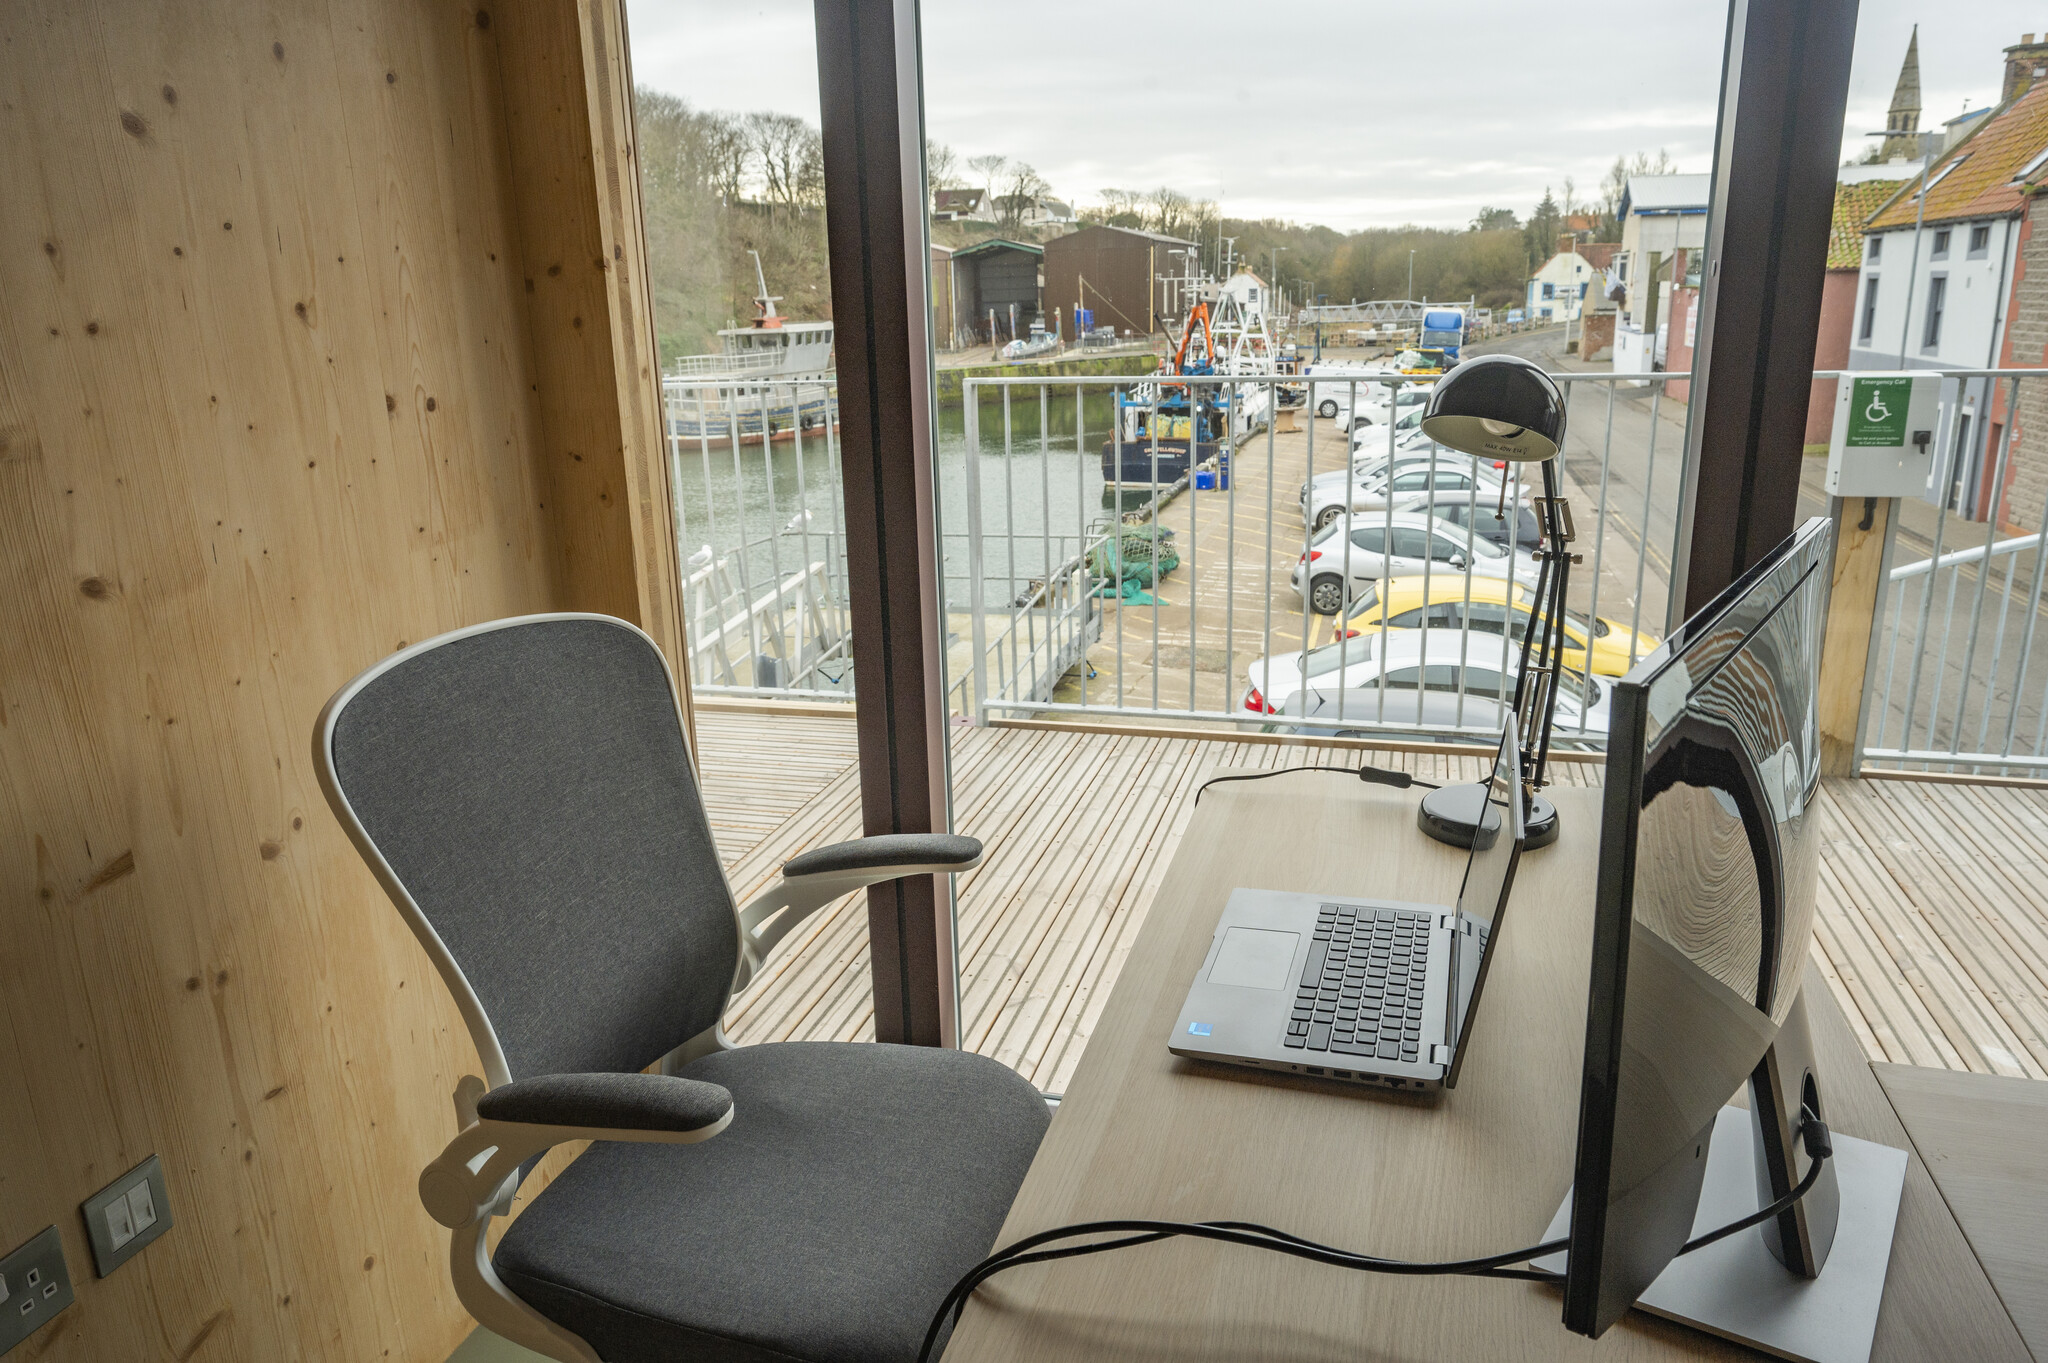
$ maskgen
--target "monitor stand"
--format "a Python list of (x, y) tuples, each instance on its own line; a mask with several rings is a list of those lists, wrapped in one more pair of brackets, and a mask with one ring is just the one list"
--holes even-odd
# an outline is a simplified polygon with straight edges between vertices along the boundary
[[(1867, 1363), (1873, 1343), (1907, 1163), (1906, 1152), (1831, 1131), (1833, 1156), (1813, 1189), (1792, 1209), (1774, 1220), (1672, 1260), (1636, 1302), (1637, 1307), (1800, 1363)], [(1802, 1105), (1825, 1115), (1814, 1076), (1811, 1038), (1803, 997), (1791, 1007), (1774, 1044), (1750, 1078), (1750, 1107), (1726, 1106), (1716, 1118), (1691, 1236), (1697, 1236), (1751, 1214), (1789, 1191), (1806, 1173), (1806, 1157), (1795, 1141)], [(1569, 1192), (1543, 1239), (1563, 1239), (1569, 1234), (1572, 1200)], [(1531, 1262), (1537, 1271), (1564, 1276), (1567, 1255), (1560, 1253)]]
[[(1877, 1324), (1907, 1160), (1905, 1152), (1835, 1133), (1832, 1138), (1840, 1199), (1839, 1233), (1821, 1276), (1809, 1280), (1788, 1271), (1767, 1246), (1759, 1227), (1673, 1260), (1636, 1303), (1639, 1308), (1799, 1363), (1868, 1363)], [(1718, 1116), (1693, 1232), (1699, 1234), (1756, 1211), (1754, 1145), (1748, 1111), (1730, 1105)], [(1543, 1238), (1563, 1238), (1568, 1234), (1572, 1199), (1569, 1193)], [(1561, 1253), (1533, 1262), (1531, 1267), (1563, 1277), (1567, 1257)]]

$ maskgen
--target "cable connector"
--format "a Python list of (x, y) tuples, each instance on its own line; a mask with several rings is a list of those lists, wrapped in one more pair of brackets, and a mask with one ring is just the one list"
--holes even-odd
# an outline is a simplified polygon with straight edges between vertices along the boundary
[(1832, 1157), (1833, 1153), (1830, 1130), (1825, 1123), (1809, 1109), (1805, 1109), (1800, 1134), (1805, 1151), (1810, 1160), (1819, 1161)]

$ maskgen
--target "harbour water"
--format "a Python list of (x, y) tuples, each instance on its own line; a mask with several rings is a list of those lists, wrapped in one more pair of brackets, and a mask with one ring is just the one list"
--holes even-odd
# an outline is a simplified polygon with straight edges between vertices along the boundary
[[(1007, 411), (1000, 391), (980, 390), (978, 475), (985, 605), (1009, 602), (1030, 581), (1079, 551), (1084, 535), (1114, 516), (1116, 491), (1102, 479), (1100, 448), (1111, 435), (1113, 402), (1099, 387), (1081, 398), (1053, 387), (1012, 389)], [(704, 545), (728, 561), (736, 582), (758, 592), (810, 562), (827, 562), (833, 582), (842, 581), (843, 517), (837, 439), (817, 430), (772, 445), (672, 439), (679, 537), (686, 558)], [(951, 405), (938, 412), (936, 459), (949, 608), (968, 607), (969, 439), (965, 406)], [(1125, 505), (1141, 505), (1147, 490), (1124, 487)]]

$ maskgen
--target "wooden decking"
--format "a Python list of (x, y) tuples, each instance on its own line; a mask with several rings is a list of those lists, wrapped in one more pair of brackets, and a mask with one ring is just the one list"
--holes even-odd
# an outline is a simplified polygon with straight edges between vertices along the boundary
[[(1067, 729), (965, 728), (953, 731), (956, 823), (988, 844), (985, 864), (961, 879), (962, 1039), (1053, 1092), (1065, 1087), (1185, 824), (1190, 777), (1209, 768), (1358, 764), (1357, 751), (1247, 743), (1165, 730), (1155, 734), (1104, 734)], [(2048, 1078), (2048, 791), (1865, 781), (1830, 783), (1823, 792), (1823, 864), (1817, 957), (1872, 1059)], [(770, 880), (783, 860), (807, 848), (860, 833), (854, 728), (846, 718), (710, 710), (698, 713), (707, 801), (735, 891), (744, 897)], [(726, 1027), (737, 1040), (860, 1039), (872, 1035), (864, 903), (858, 896), (823, 912), (780, 949), (764, 976), (733, 1002)], [(1378, 752), (1369, 759), (1432, 779), (1473, 779), (1481, 771), (1475, 759)], [(1559, 763), (1560, 780), (1598, 784), (1599, 765)]]

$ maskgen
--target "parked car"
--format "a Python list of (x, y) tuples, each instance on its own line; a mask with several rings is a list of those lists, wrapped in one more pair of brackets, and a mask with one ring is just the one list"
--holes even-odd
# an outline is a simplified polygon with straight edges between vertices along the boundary
[(1362, 391), (1351, 424), (1355, 434), (1359, 429), (1369, 426), (1383, 427), (1391, 412), (1395, 418), (1403, 418), (1415, 411), (1426, 408), (1431, 390), (1425, 385), (1405, 385), (1394, 392), (1392, 407), (1387, 403), (1388, 391), (1383, 385), (1377, 385), (1369, 397)]
[(1362, 408), (1371, 400), (1374, 392), (1384, 388), (1375, 378), (1382, 372), (1381, 367), (1332, 362), (1307, 365), (1302, 374), (1313, 381), (1309, 384), (1310, 401), (1316, 416), (1327, 420), (1347, 417), (1354, 404)]
[[(1381, 635), (1364, 634), (1308, 652), (1281, 653), (1250, 665), (1242, 707), (1256, 714), (1278, 714), (1326, 720), (1328, 724), (1305, 732), (1342, 736), (1364, 735), (1371, 724), (1394, 723), (1442, 732), (1460, 728), (1499, 728), (1513, 697), (1519, 653), (1498, 637), (1400, 630)], [(1567, 667), (1561, 671), (1554, 722), (1555, 742), (1568, 747), (1577, 733), (1605, 734), (1609, 725), (1612, 681)]]
[[(1475, 576), (1468, 588), (1462, 573), (1431, 574), (1426, 585), (1423, 576), (1400, 577), (1364, 588), (1347, 611), (1345, 629), (1350, 635), (1377, 633), (1383, 615), (1388, 630), (1427, 630), (1499, 637), (1505, 633), (1517, 647), (1536, 613), (1533, 589), (1517, 583), (1511, 608), (1506, 580)], [(1563, 623), (1566, 642), (1563, 658), (1568, 668), (1587, 669), (1587, 643), (1591, 640), (1591, 670), (1595, 675), (1617, 677), (1627, 674), (1633, 660), (1655, 649), (1661, 640), (1650, 634), (1633, 632), (1618, 621), (1599, 617), (1590, 622), (1567, 611)]]
[[(1453, 501), (1478, 501), (1484, 506), (1501, 500), (1501, 483), (1513, 483), (1512, 471), (1460, 454), (1405, 454), (1389, 465), (1384, 458), (1353, 467), (1349, 476), (1337, 471), (1311, 479), (1303, 495), (1302, 522), (1321, 529), (1348, 508), (1357, 512), (1383, 512), (1391, 502), (1397, 512), (1426, 510), (1433, 490), (1440, 505)], [(1531, 495), (1527, 483), (1515, 489), (1519, 498)]]
[[(1318, 500), (1333, 503), (1341, 501), (1345, 485), (1375, 479), (1390, 467), (1400, 471), (1425, 470), (1477, 470), (1481, 482), (1496, 486), (1503, 481), (1513, 481), (1513, 474), (1505, 463), (1477, 461), (1468, 456), (1439, 448), (1426, 448), (1400, 452), (1390, 460), (1384, 452), (1356, 451), (1349, 465), (1332, 468), (1317, 473), (1299, 488), (1298, 497), (1305, 524), (1309, 520), (1311, 503)], [(1522, 492), (1528, 496), (1529, 488), (1525, 481)]]
[(1314, 536), (1292, 572), (1291, 581), (1310, 609), (1321, 615), (1336, 615), (1369, 584), (1388, 578), (1421, 574), (1428, 563), (1437, 571), (1463, 575), (1468, 569), (1475, 577), (1508, 578), (1534, 583), (1538, 565), (1528, 555), (1510, 552), (1476, 537), (1468, 548), (1467, 536), (1438, 518), (1416, 513), (1335, 518)]
[[(1454, 499), (1448, 502), (1439, 499), (1434, 506), (1434, 514), (1461, 528), (1470, 526), (1476, 534), (1505, 549), (1511, 540), (1516, 548), (1533, 551), (1541, 540), (1540, 527), (1532, 510), (1525, 505), (1503, 514), (1496, 501), (1481, 499)], [(1415, 509), (1398, 505), (1396, 509)]]
[(1319, 486), (1312, 480), (1304, 520), (1320, 529), (1347, 510), (1360, 513), (1384, 510), (1391, 505), (1404, 506), (1434, 490), (1440, 501), (1497, 502), (1502, 494), (1502, 474), (1490, 465), (1459, 457), (1398, 463), (1365, 476), (1342, 477)]

